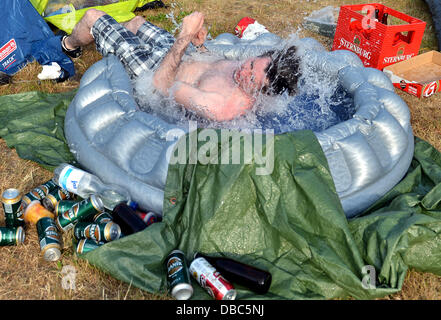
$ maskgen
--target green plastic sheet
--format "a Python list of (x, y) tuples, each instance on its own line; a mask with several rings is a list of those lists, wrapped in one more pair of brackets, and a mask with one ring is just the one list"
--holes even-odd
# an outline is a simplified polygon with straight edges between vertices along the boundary
[(67, 162), (74, 163), (75, 159), (69, 149), (64, 136), (64, 119), (68, 106), (73, 98), (76, 91), (72, 91), (64, 93), (49, 94), (35, 91), (17, 94), (0, 96), (0, 137), (2, 137), (10, 148), (15, 148), (18, 154), (21, 158), (31, 160), (36, 162), (48, 169), (52, 169), (62, 162)]
[[(313, 133), (307, 130), (274, 136), (274, 168), (270, 175), (258, 175), (256, 170), (262, 166), (257, 156), (242, 164), (190, 164), (173, 164), (169, 166), (164, 202), (164, 220), (153, 224), (143, 231), (106, 244), (81, 256), (92, 264), (116, 278), (153, 293), (165, 293), (167, 289), (164, 262), (167, 255), (174, 249), (182, 249), (190, 262), (195, 251), (216, 255), (223, 255), (270, 271), (274, 279), (267, 295), (257, 295), (237, 285), (238, 299), (325, 299), (340, 298), (373, 299), (399, 292), (409, 269), (441, 275), (441, 154), (424, 140), (415, 137), (415, 154), (411, 165), (404, 179), (360, 216), (347, 221), (340, 204), (325, 157)], [(49, 168), (61, 162), (74, 160), (65, 143), (62, 125), (66, 109), (75, 92), (60, 94), (30, 93), (0, 97), (0, 135), (10, 147), (15, 147), (20, 157), (33, 160)], [(208, 294), (193, 281), (195, 292), (193, 299), (211, 299)], [(230, 148), (220, 141), (217, 146), (217, 157)], [(204, 140), (197, 143), (198, 152), (204, 151)], [(264, 144), (263, 153), (273, 150)], [(182, 141), (189, 143), (190, 136), (185, 136)]]
[[(441, 252), (441, 156), (430, 144), (417, 138), (415, 156), (407, 176), (392, 190), (362, 216), (348, 221), (343, 212), (334, 187), (324, 155), (312, 132), (304, 131), (276, 136), (274, 144), (276, 158), (273, 173), (268, 176), (256, 176), (257, 164), (237, 165), (170, 165), (164, 202), (164, 221), (150, 226), (145, 230), (99, 248), (84, 255), (89, 262), (119, 279), (151, 292), (166, 292), (165, 256), (177, 247), (185, 252), (190, 262), (195, 251), (226, 256), (268, 270), (274, 276), (270, 292), (262, 297), (238, 286), (238, 299), (323, 299), (340, 298), (373, 299), (399, 292), (409, 268), (441, 274), (440, 256)], [(211, 299), (194, 281), (195, 299)]]

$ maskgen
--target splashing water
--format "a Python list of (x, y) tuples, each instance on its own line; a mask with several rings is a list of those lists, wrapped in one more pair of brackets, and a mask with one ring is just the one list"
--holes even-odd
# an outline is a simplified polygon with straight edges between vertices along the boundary
[[(340, 122), (348, 120), (355, 112), (351, 96), (338, 85), (338, 81), (329, 75), (320, 74), (303, 63), (301, 58), (308, 43), (299, 42), (298, 34), (294, 34), (284, 41), (283, 47), (287, 48), (295, 44), (298, 48), (298, 53), (301, 60), (300, 67), (301, 75), (298, 82), (298, 93), (293, 97), (285, 93), (277, 96), (269, 96), (259, 92), (255, 95), (256, 102), (253, 108), (241, 116), (230, 121), (218, 122), (199, 117), (176, 103), (172, 98), (162, 97), (154, 91), (152, 83), (153, 72), (145, 72), (134, 82), (135, 98), (141, 110), (151, 113), (169, 122), (185, 128), (190, 120), (197, 121), (199, 127), (212, 128), (241, 129), (273, 129), (275, 133), (280, 133), (299, 130), (305, 130), (322, 131)], [(183, 59), (208, 62), (213, 62), (219, 60), (218, 56), (193, 52), (185, 55)]]

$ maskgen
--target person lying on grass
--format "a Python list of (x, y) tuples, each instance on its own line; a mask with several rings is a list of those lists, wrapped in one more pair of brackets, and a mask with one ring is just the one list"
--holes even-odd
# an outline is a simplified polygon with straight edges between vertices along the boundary
[(272, 95), (280, 94), (286, 91), (291, 95), (296, 92), (299, 70), (299, 60), (295, 46), (279, 51), (270, 51), (262, 55), (241, 61), (222, 59), (212, 62), (185, 60), (181, 59), (191, 42), (199, 50), (206, 50), (203, 45), (207, 35), (207, 30), (204, 26), (204, 15), (199, 12), (194, 12), (184, 18), (180, 32), (176, 38), (166, 31), (137, 16), (122, 25), (104, 12), (90, 8), (74, 28), (71, 35), (62, 37), (62, 46), (65, 52), (74, 57), (81, 47), (95, 41), (97, 50), (104, 56), (111, 54), (117, 56), (132, 79), (136, 79), (145, 70), (154, 71), (153, 84), (162, 96), (170, 96), (179, 104), (201, 116), (218, 121), (230, 120), (243, 114), (255, 105), (257, 92), (262, 92)]

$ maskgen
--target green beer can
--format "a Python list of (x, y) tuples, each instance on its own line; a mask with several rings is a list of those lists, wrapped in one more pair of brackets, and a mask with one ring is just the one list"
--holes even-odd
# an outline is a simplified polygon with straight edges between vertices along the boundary
[(51, 191), (56, 189), (59, 188), (57, 184), (51, 179), (50, 180), (44, 183), (37, 188), (39, 188), (44, 190), (44, 192), (46, 195), (51, 192)]
[(55, 216), (58, 216), (62, 214), (72, 208), (75, 204), (79, 203), (79, 201), (71, 200), (60, 200), (56, 205), (54, 211)]
[(81, 239), (77, 244), (76, 248), (76, 252), (77, 254), (81, 254), (86, 253), (95, 249), (106, 243), (102, 242), (96, 242), (95, 240), (89, 239)]
[(71, 208), (60, 215), (58, 215), (56, 219), (56, 223), (60, 230), (67, 231), (73, 228), (78, 221), (96, 213), (104, 211), (104, 207), (101, 198), (95, 195), (91, 195), (90, 197), (79, 202), (73, 205)]
[(60, 258), (61, 254), (61, 243), (59, 234), (57, 228), (53, 219), (48, 217), (43, 217), (36, 222), (37, 231), (39, 238), (41, 253), (46, 261), (56, 261)]
[[(31, 202), (35, 200), (40, 201), (47, 196), (50, 192), (58, 187), (54, 182), (52, 179), (48, 181), (33, 189), (28, 193), (23, 196), (20, 209), (20, 212), (24, 213), (26, 208)], [(23, 221), (23, 217), (19, 217), (19, 220)]]
[(57, 205), (59, 201), (64, 200), (70, 200), (72, 199), (71, 195), (68, 191), (61, 188), (57, 187), (49, 193), (46, 197), (42, 199), (42, 205), (48, 210), (52, 212), (54, 212)]
[(11, 188), (4, 191), (2, 195), (2, 203), (4, 211), (5, 217), (5, 223), (6, 227), (12, 227), (23, 226), (24, 222), (22, 219), (20, 222), (19, 218), (23, 214), (20, 210), (21, 206), (21, 202), (22, 198), (19, 190)]
[(51, 180), (50, 180), (33, 189), (22, 198), (24, 199), (26, 204), (29, 204), (31, 201), (36, 200), (40, 201), (41, 200), (47, 196), (51, 191), (52, 191), (59, 187)]
[(103, 211), (105, 212), (97, 213), (93, 218), (93, 222), (99, 224), (103, 223), (112, 222), (113, 220), (113, 218), (111, 214), (107, 212)]
[(188, 268), (185, 256), (183, 252), (179, 250), (173, 250), (169, 255), (166, 260), (167, 278), (167, 284), (172, 296), (179, 300), (188, 300), (192, 296), (193, 292), (193, 287), (191, 286), (191, 282)]
[(25, 233), (23, 227), (19, 226), (20, 227), (15, 227), (11, 228), (7, 227), (0, 227), (0, 246), (14, 245), (23, 243), (25, 239)]
[(83, 238), (90, 239), (94, 240), (98, 242), (103, 241), (111, 241), (115, 240), (119, 238), (121, 234), (121, 230), (118, 224), (111, 221), (106, 223), (101, 223), (99, 224), (87, 222), (80, 222), (75, 225), (74, 230), (74, 234), (75, 238), (79, 240)]

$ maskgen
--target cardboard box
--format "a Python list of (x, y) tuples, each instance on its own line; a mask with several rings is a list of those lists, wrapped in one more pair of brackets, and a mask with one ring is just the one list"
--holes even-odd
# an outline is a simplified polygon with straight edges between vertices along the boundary
[(424, 97), (429, 97), (437, 92), (441, 91), (441, 53), (437, 51), (431, 51), (406, 60), (386, 67), (383, 71), (388, 75), (395, 87), (400, 89), (419, 98)]

